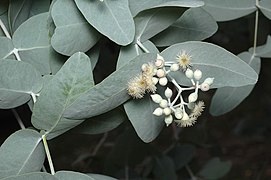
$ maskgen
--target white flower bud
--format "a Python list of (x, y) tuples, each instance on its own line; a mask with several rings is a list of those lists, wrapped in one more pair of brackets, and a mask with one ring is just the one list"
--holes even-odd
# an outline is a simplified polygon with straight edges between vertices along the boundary
[(167, 100), (163, 99), (162, 99), (159, 104), (159, 105), (161, 108), (165, 108), (169, 105), (168, 104)]
[(181, 109), (180, 108), (176, 110), (175, 113), (175, 117), (178, 119), (182, 119), (183, 115), (183, 113)]
[(190, 103), (195, 102), (197, 100), (198, 96), (198, 94), (194, 92), (195, 93), (191, 93), (188, 97), (189, 104)]
[(203, 91), (208, 91), (210, 89), (210, 85), (206, 83), (202, 83), (200, 86), (200, 89)]
[(154, 102), (158, 104), (162, 101), (162, 97), (158, 94), (154, 94), (152, 95), (151, 96), (151, 97), (153, 101)]
[(171, 98), (173, 94), (173, 93), (171, 89), (167, 87), (167, 89), (165, 91), (165, 95), (167, 98)]
[(168, 82), (168, 81), (166, 77), (163, 77), (159, 79), (159, 83), (161, 86), (165, 86)]
[(161, 78), (164, 77), (165, 77), (166, 73), (163, 69), (158, 69), (156, 73), (157, 77)]
[(172, 64), (170, 67), (170, 71), (173, 71), (174, 72), (179, 70), (179, 65), (177, 64)]
[(192, 70), (188, 68), (185, 73), (186, 77), (190, 79), (192, 79), (194, 74)]
[(141, 69), (144, 73), (147, 69), (148, 65), (146, 64), (142, 64)]
[(152, 83), (155, 85), (158, 83), (159, 79), (155, 77), (152, 77)]
[(169, 107), (167, 107), (163, 109), (163, 113), (167, 116), (171, 114), (172, 111), (171, 110)]
[(166, 116), (164, 121), (166, 124), (166, 126), (168, 126), (173, 122), (173, 118), (172, 115), (168, 115), (170, 116)]
[(164, 67), (164, 60), (160, 59), (156, 59), (155, 63), (154, 63), (157, 68), (161, 68)]
[(153, 115), (157, 116), (161, 116), (163, 113), (163, 109), (159, 107), (154, 110)]
[(201, 71), (197, 69), (197, 70), (194, 71), (194, 76), (195, 80), (200, 80), (202, 77), (202, 72)]
[(214, 78), (206, 78), (203, 83), (206, 83), (210, 86), (213, 84)]
[(185, 120), (183, 121), (188, 120), (190, 119), (187, 113), (185, 112), (183, 112), (183, 115), (182, 120)]

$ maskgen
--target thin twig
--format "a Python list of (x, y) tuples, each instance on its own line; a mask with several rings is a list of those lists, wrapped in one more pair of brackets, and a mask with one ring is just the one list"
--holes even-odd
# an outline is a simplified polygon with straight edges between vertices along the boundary
[(104, 133), (104, 134), (102, 138), (101, 138), (99, 142), (96, 146), (92, 153), (92, 156), (95, 156), (98, 152), (101, 147), (106, 140), (108, 135), (108, 132)]
[[(91, 155), (87, 157), (93, 157), (97, 155), (98, 152), (106, 140), (108, 135), (108, 132), (107, 132), (103, 134), (103, 136), (98, 143), (91, 154), (89, 154)], [(91, 158), (87, 163), (86, 167), (90, 166), (91, 162), (92, 164), (93, 158)]]
[(23, 124), (22, 120), (19, 115), (15, 109), (11, 109), (13, 114), (15, 117), (21, 129), (25, 129), (25, 125)]

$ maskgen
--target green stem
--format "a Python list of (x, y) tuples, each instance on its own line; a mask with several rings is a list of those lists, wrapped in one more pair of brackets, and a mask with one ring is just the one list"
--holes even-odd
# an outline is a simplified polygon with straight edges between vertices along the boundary
[(48, 161), (51, 173), (53, 176), (55, 173), (54, 166), (52, 160), (49, 149), (46, 138), (46, 135), (43, 135), (42, 137), (44, 146)]
[(7, 29), (1, 19), (0, 20), (0, 26), (4, 33), (7, 38), (11, 39), (11, 37)]
[[(259, 11), (257, 8), (255, 16), (255, 23), (254, 36), (253, 51), (253, 57), (256, 53), (257, 40), (258, 28), (258, 23), (259, 15)], [(256, 5), (258, 8), (259, 2), (259, 0), (256, 0)]]

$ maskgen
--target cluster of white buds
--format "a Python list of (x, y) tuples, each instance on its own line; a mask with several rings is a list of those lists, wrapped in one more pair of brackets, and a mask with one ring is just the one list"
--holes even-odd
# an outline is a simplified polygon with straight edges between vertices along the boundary
[[(165, 61), (163, 57), (157, 54), (157, 58), (153, 64), (142, 64), (142, 73), (131, 80), (128, 84), (128, 94), (135, 98), (142, 98), (147, 91), (153, 93), (151, 96), (153, 102), (159, 105), (152, 113), (156, 116), (163, 116), (166, 118), (164, 120), (167, 126), (174, 122), (176, 122), (179, 126), (183, 127), (187, 127), (191, 126), (195, 123), (197, 119), (202, 113), (204, 109), (204, 101), (198, 101), (198, 91), (208, 91), (214, 80), (214, 78), (206, 78), (201, 84), (200, 82), (202, 78), (202, 71), (198, 69), (192, 71), (191, 56), (184, 51), (182, 51), (178, 54), (175, 62)], [(175, 79), (170, 78), (170, 80), (173, 84), (178, 93), (174, 95), (173, 90), (167, 87), (163, 95), (155, 93), (156, 91), (156, 85), (167, 86), (169, 79), (168, 73), (180, 70), (184, 72), (185, 76), (191, 80), (191, 87), (182, 87), (177, 83)], [(188, 96), (187, 101), (185, 101), (181, 93), (185, 91), (192, 91)]]

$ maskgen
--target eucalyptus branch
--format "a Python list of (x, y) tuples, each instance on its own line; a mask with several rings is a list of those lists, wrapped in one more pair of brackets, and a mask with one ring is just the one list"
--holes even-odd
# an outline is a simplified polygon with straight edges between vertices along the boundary
[[(258, 29), (259, 12), (259, 9), (257, 8), (256, 12), (255, 17), (255, 21), (254, 36), (253, 51), (253, 56), (255, 56), (256, 52), (257, 41)], [(256, 0), (256, 7), (258, 7), (259, 4), (259, 0)]]
[(25, 129), (25, 125), (23, 124), (22, 120), (19, 115), (15, 109), (11, 109), (13, 114), (15, 117), (21, 129)]
[(7, 38), (11, 39), (11, 37), (9, 33), (2, 20), (0, 18), (0, 26), (4, 33)]
[(51, 173), (53, 176), (55, 173), (54, 166), (52, 160), (49, 149), (46, 138), (46, 135), (45, 134), (43, 135), (42, 136), (44, 146), (48, 161)]

